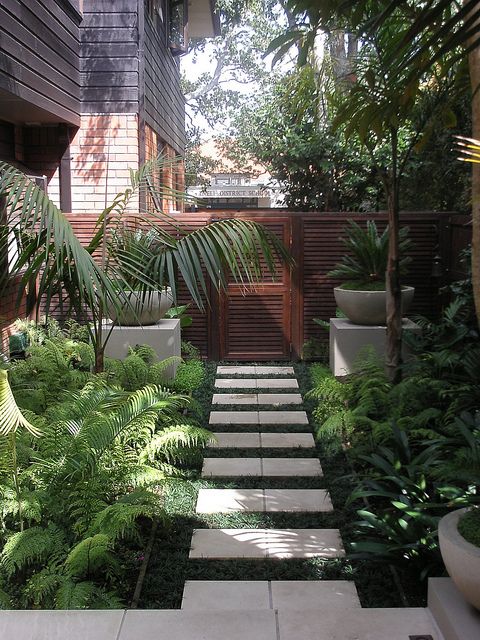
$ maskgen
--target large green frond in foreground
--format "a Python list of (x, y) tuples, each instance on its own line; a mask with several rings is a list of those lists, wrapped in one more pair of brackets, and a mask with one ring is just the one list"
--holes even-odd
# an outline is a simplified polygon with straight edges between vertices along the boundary
[(24, 417), (16, 403), (13, 393), (9, 384), (7, 371), (0, 368), (0, 436), (4, 436), (14, 432), (21, 426), (35, 436), (40, 436), (40, 431)]
[[(77, 287), (77, 295), (85, 301), (88, 306), (96, 304), (99, 295), (115, 300), (113, 287), (91, 255), (80, 243), (67, 219), (41, 188), (32, 182), (26, 175), (7, 163), (0, 162), (0, 289), (0, 298), (4, 295), (9, 283), (14, 279), (19, 301), (31, 283), (37, 281), (37, 290), (36, 301), (42, 298), (47, 309), (59, 290), (59, 284), (71, 282), (74, 274)], [(65, 285), (64, 294), (71, 293), (71, 288)]]

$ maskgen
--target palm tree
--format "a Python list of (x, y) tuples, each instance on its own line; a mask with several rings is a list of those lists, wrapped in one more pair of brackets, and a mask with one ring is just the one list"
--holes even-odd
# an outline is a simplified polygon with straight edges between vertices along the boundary
[[(384, 185), (389, 211), (389, 245), (387, 275), (387, 363), (392, 380), (397, 378), (401, 352), (401, 315), (399, 269), (399, 226), (398, 222), (399, 202), (399, 183), (410, 148), (402, 155), (399, 148), (399, 127), (411, 114), (424, 89), (430, 86), (444, 85), (444, 97), (452, 97), (453, 91), (462, 85), (455, 81), (462, 70), (462, 63), (469, 52), (472, 83), (475, 93), (473, 115), (474, 127), (480, 128), (480, 56), (479, 49), (480, 3), (473, 0), (464, 0), (463, 6), (449, 0), (432, 0), (422, 3), (406, 0), (387, 0), (382, 3), (373, 3), (368, 0), (339, 0), (323, 4), (314, 0), (286, 0), (295, 22), (288, 31), (270, 44), (269, 51), (277, 50), (277, 57), (281, 57), (294, 43), (298, 47), (300, 63), (306, 64), (314, 49), (318, 30), (341, 29), (354, 32), (362, 44), (357, 62), (360, 66), (357, 81), (343, 98), (337, 122), (346, 124), (347, 130), (358, 135), (368, 149), (372, 137), (383, 138), (390, 145), (391, 166), (388, 172), (380, 172)], [(474, 170), (473, 191), (474, 214), (473, 219), (472, 265), (477, 313), (480, 323), (480, 170), (477, 166)], [(372, 61), (368, 62), (368, 44), (373, 42)], [(411, 140), (416, 145), (418, 139)]]
[[(37, 282), (37, 295), (30, 298), (31, 306), (39, 310), (42, 304), (47, 315), (54, 301), (60, 300), (63, 306), (88, 315), (93, 321), (91, 337), (96, 351), (96, 371), (103, 370), (104, 337), (102, 325), (106, 303), (118, 308), (115, 281), (126, 282), (126, 276), (136, 278), (146, 293), (153, 286), (171, 284), (175, 293), (175, 279), (177, 272), (181, 275), (195, 303), (201, 308), (207, 296), (206, 278), (217, 288), (226, 288), (229, 273), (237, 280), (253, 283), (260, 278), (264, 264), (274, 274), (276, 256), (288, 261), (288, 252), (281, 242), (260, 224), (251, 221), (230, 219), (214, 222), (189, 234), (175, 220), (161, 210), (159, 203), (183, 194), (153, 186), (161, 183), (159, 175), (171, 161), (160, 157), (135, 170), (130, 170), (130, 187), (117, 195), (112, 202), (99, 216), (94, 236), (87, 247), (82, 247), (65, 217), (44, 192), (19, 171), (6, 163), (0, 163), (0, 196), (4, 195), (3, 222), (0, 226), (0, 254), (8, 268), (0, 272), (0, 300), (12, 278), (18, 280), (18, 300), (27, 292), (29, 284)], [(145, 244), (146, 231), (140, 233), (134, 249), (131, 242), (127, 252), (124, 248), (125, 223), (132, 223), (154, 232), (157, 246), (153, 258)], [(148, 189), (154, 209), (134, 218), (128, 216), (127, 207), (140, 189)], [(147, 262), (149, 273), (144, 272)]]

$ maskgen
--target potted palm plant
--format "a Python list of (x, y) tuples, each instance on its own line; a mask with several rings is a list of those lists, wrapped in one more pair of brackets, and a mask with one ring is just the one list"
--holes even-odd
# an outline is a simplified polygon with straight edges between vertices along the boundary
[[(369, 325), (386, 325), (386, 275), (388, 252), (388, 227), (380, 234), (374, 221), (367, 221), (365, 229), (350, 219), (343, 242), (348, 252), (328, 275), (344, 281), (342, 285), (334, 288), (335, 299), (338, 307), (354, 324)], [(403, 286), (402, 291), (402, 314), (405, 314), (413, 298), (414, 292), (414, 287)], [(408, 237), (409, 227), (405, 227), (400, 230), (399, 239), (400, 252), (404, 254), (413, 244)], [(401, 273), (405, 273), (406, 267), (411, 259), (405, 256), (400, 259), (400, 267)]]
[(151, 228), (143, 229), (120, 228), (113, 233), (109, 245), (109, 249), (116, 264), (117, 274), (121, 277), (115, 282), (118, 289), (118, 295), (121, 305), (116, 307), (112, 304), (106, 303), (106, 313), (110, 319), (120, 325), (132, 326), (157, 324), (165, 315), (173, 303), (172, 288), (164, 281), (159, 281), (156, 274), (155, 265), (156, 258), (162, 250), (162, 240), (156, 230)]

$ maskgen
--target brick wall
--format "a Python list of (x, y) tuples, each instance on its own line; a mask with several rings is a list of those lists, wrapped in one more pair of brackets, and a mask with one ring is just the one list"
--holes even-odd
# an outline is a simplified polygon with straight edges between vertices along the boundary
[[(76, 213), (95, 212), (100, 213), (105, 207), (105, 202), (110, 203), (118, 193), (130, 186), (129, 168), (137, 169), (139, 164), (138, 143), (138, 119), (136, 114), (84, 114), (81, 118), (81, 125), (70, 145), (71, 161), (72, 211)], [(49, 185), (49, 195), (54, 196), (56, 203), (58, 196), (55, 190), (58, 181), (58, 169)], [(137, 193), (131, 200), (128, 209), (130, 211), (138, 211), (139, 201)]]
[(16, 305), (17, 297), (17, 280), (14, 280), (11, 285), (7, 290), (5, 294), (0, 300), (0, 350), (8, 354), (8, 339), (11, 334), (15, 332), (13, 322), (18, 318), (26, 318), (26, 301), (23, 299), (18, 309)]

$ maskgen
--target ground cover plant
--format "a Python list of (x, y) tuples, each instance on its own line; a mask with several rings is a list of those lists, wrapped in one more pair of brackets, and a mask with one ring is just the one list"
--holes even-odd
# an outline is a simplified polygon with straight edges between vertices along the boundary
[[(184, 482), (190, 466), (197, 464), (200, 450), (209, 440), (211, 434), (194, 420), (192, 411), (185, 413), (191, 404), (190, 392), (203, 376), (203, 365), (194, 357), (183, 364), (183, 380), (166, 380), (166, 363), (154, 362), (150, 348), (138, 346), (123, 362), (109, 360), (107, 370), (100, 375), (91, 373), (94, 356), (92, 345), (67, 338), (55, 323), (50, 322), (46, 329), (28, 324), (31, 343), (24, 359), (5, 364), (0, 371), (0, 402), (2, 409), (0, 427), (0, 480), (1, 510), (0, 599), (2, 608), (114, 608), (128, 605), (134, 589), (142, 556), (152, 526), (167, 527), (169, 518), (164, 504), (168, 484)], [(193, 363), (194, 374), (188, 373)]]
[(473, 307), (469, 278), (452, 286), (453, 298), (438, 322), (417, 318), (423, 329), (420, 335), (406, 338), (416, 357), (403, 364), (403, 380), (394, 386), (387, 378), (382, 365), (371, 352), (360, 354), (355, 372), (343, 380), (336, 380), (324, 366), (312, 365), (312, 389), (309, 397), (316, 403), (313, 413), (317, 437), (330, 451), (343, 451), (352, 467), (354, 490), (348, 502), (357, 509), (358, 519), (352, 530), (353, 537), (350, 549), (354, 557), (395, 565), (407, 575), (413, 571), (415, 576), (442, 575), (444, 570), (438, 547), (437, 532), (439, 519), (450, 510), (479, 502), (478, 488), (480, 479), (480, 445), (478, 379), (479, 337)]

